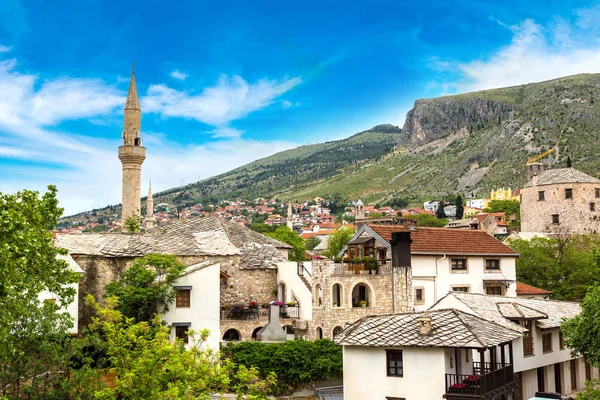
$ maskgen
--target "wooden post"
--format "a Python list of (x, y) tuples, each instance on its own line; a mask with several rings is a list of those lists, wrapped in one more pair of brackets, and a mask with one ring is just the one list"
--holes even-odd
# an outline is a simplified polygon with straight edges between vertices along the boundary
[(485, 358), (484, 353), (485, 349), (478, 349), (480, 356), (480, 374), (483, 375), (485, 374)]
[(513, 347), (512, 342), (509, 342), (509, 364), (512, 365), (513, 365)]
[(501, 353), (501, 362), (502, 368), (504, 368), (506, 367), (505, 360), (505, 345), (504, 343), (500, 345)]

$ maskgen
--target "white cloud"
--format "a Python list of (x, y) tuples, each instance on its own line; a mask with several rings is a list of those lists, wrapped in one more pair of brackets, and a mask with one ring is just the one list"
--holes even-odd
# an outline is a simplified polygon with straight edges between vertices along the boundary
[[(463, 92), (510, 86), (542, 81), (580, 73), (600, 73), (600, 43), (590, 33), (590, 29), (595, 29), (583, 15), (576, 24), (570, 24), (558, 18), (552, 25), (543, 26), (530, 19), (524, 21), (518, 25), (509, 27), (513, 33), (512, 42), (507, 46), (499, 49), (490, 57), (466, 63), (455, 63), (454, 71), (462, 77), (456, 82), (439, 84), (444, 90), (453, 89), (458, 92)], [(444, 61), (442, 65), (447, 68), (448, 63)]]
[[(44, 81), (36, 75), (18, 72), (16, 60), (0, 60), (0, 158), (20, 160), (16, 163), (0, 163), (0, 192), (14, 192), (26, 188), (44, 191), (48, 184), (56, 184), (59, 190), (59, 200), (67, 215), (74, 213), (121, 202), (121, 166), (117, 156), (120, 132), (117, 127), (113, 140), (97, 138), (62, 132), (55, 128), (59, 122), (84, 118), (99, 121), (119, 116), (126, 98), (123, 92), (99, 80), (63, 77)], [(221, 173), (254, 160), (297, 145), (282, 141), (257, 141), (240, 138), (243, 132), (229, 126), (229, 122), (270, 104), (275, 97), (299, 83), (299, 79), (279, 81), (262, 81), (248, 85), (241, 77), (221, 78), (215, 87), (205, 89), (200, 95), (178, 92), (161, 85), (152, 86), (141, 107), (165, 116), (194, 118), (193, 113), (204, 106), (205, 121), (215, 128), (211, 133), (222, 140), (201, 145), (181, 145), (168, 140), (169, 135), (149, 132), (141, 132), (147, 151), (147, 158), (142, 168), (143, 192), (147, 191), (147, 182), (152, 179), (154, 192), (180, 185), (182, 179), (186, 183)]]
[(262, 109), (271, 104), (274, 99), (301, 83), (301, 79), (297, 77), (279, 81), (263, 79), (251, 84), (247, 83), (241, 76), (230, 77), (222, 75), (215, 86), (206, 88), (199, 94), (174, 89), (162, 84), (151, 85), (146, 95), (142, 99), (142, 108), (147, 112), (155, 112), (164, 117), (181, 117), (193, 119), (214, 126), (227, 126), (230, 122), (241, 118), (254, 111)]
[(12, 48), (4, 45), (0, 45), (0, 53), (2, 53), (9, 52), (11, 49)]
[(172, 78), (183, 81), (187, 78), (188, 75), (176, 69), (177, 70), (172, 71), (170, 75)]
[(297, 107), (301, 104), (298, 102), (292, 102), (287, 100), (283, 100), (281, 103), (283, 109), (286, 109), (294, 107)]

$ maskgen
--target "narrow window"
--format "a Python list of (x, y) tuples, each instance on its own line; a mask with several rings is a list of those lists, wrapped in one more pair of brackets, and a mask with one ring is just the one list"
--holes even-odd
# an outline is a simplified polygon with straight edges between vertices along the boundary
[(466, 286), (454, 286), (456, 287), (452, 287), (452, 291), (457, 292), (463, 292), (467, 293), (468, 291), (468, 287)]
[(386, 350), (387, 370), (387, 376), (403, 377), (403, 371), (402, 350)]
[(561, 223), (559, 221), (559, 214), (553, 214), (552, 217), (552, 224), (557, 224)]
[(485, 262), (485, 268), (488, 270), (499, 270), (500, 268), (500, 260), (498, 259), (486, 259)]
[(550, 332), (544, 332), (546, 333), (542, 333), (542, 341), (543, 353), (553, 352), (552, 351), (552, 333)]
[(188, 336), (188, 332), (189, 326), (176, 326), (175, 329), (175, 333), (176, 339), (182, 340), (183, 344), (188, 344), (189, 339)]
[(538, 201), (544, 201), (545, 199), (545, 192), (543, 191), (538, 191)]
[(176, 307), (190, 307), (190, 289), (176, 289)]
[(466, 270), (467, 268), (467, 262), (466, 258), (452, 258), (451, 261), (451, 269), (454, 270)]
[(522, 322), (522, 326), (529, 331), (523, 333), (523, 352), (524, 356), (530, 356), (534, 354), (533, 325), (531, 320), (526, 320)]
[(415, 291), (415, 304), (423, 304), (424, 302), (423, 288), (416, 288)]
[(573, 198), (573, 194), (572, 189), (565, 189), (565, 199), (571, 199)]
[(596, 211), (595, 208), (595, 203), (591, 202), (590, 205), (590, 211)]
[(600, 198), (600, 188), (595, 188), (595, 196), (596, 198)]

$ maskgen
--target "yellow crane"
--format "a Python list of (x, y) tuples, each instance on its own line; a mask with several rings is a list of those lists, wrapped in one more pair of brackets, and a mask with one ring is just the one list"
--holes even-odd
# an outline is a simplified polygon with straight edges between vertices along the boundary
[(529, 157), (528, 158), (527, 163), (522, 166), (525, 167), (530, 164), (534, 163), (549, 155), (554, 152), (558, 150), (558, 140), (556, 140), (556, 146), (541, 154), (533, 158)]

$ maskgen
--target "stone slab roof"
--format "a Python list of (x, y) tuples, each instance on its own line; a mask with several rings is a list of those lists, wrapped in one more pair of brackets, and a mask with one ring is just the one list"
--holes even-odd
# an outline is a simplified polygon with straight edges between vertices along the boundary
[(216, 218), (199, 218), (195, 219), (173, 221), (140, 234), (120, 233), (60, 234), (56, 236), (55, 245), (69, 250), (70, 254), (110, 257), (140, 257), (150, 253), (169, 254), (180, 256), (197, 256), (208, 255), (221, 256), (240, 255), (242, 260), (241, 268), (276, 268), (276, 263), (286, 260), (278, 249), (291, 249), (289, 245), (270, 238), (234, 223)]
[[(558, 168), (544, 171), (538, 178), (536, 186), (569, 183), (591, 183), (600, 184), (600, 180), (573, 168)], [(533, 187), (534, 178), (524, 185), (524, 187)]]
[(514, 320), (531, 319), (547, 319), (548, 315), (547, 314), (529, 307), (517, 303), (509, 302), (498, 302), (497, 305), (498, 309), (503, 316), (508, 319)]
[(518, 305), (520, 311), (528, 316), (520, 318), (538, 319), (541, 315), (546, 315), (547, 319), (540, 319), (536, 321), (536, 325), (541, 329), (546, 330), (558, 329), (563, 318), (572, 318), (580, 313), (581, 309), (578, 303), (543, 299), (508, 298), (504, 297), (489, 296), (481, 294), (452, 292), (447, 295), (436, 303), (432, 308), (435, 308), (438, 303), (443, 302), (446, 297), (453, 296), (465, 305), (476, 315), (487, 320), (492, 321), (507, 328), (522, 332), (527, 330), (520, 325), (512, 321), (502, 314), (501, 308), (498, 307), (498, 303), (510, 303)]
[[(511, 341), (519, 337), (519, 333), (474, 315), (454, 309), (432, 310), (420, 313), (412, 313), (365, 317), (359, 320), (344, 330), (335, 338), (335, 342), (342, 345), (348, 345), (378, 347), (450, 347), (473, 348), (486, 348)], [(431, 318), (432, 335), (424, 336), (419, 334), (420, 328), (419, 318), (426, 317)]]
[(411, 254), (485, 255), (506, 256), (518, 256), (517, 252), (488, 234), (485, 231), (475, 230), (420, 227), (412, 228), (408, 228), (404, 226), (382, 225), (369, 225), (367, 226), (389, 244), (393, 232), (406, 231), (410, 231), (411, 235)]
[(518, 296), (535, 295), (551, 295), (552, 293), (551, 291), (547, 291), (547, 290), (535, 287), (521, 282), (517, 282), (516, 284), (517, 286), (516, 290)]

